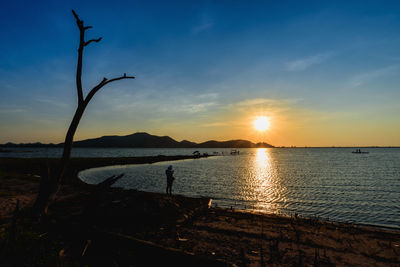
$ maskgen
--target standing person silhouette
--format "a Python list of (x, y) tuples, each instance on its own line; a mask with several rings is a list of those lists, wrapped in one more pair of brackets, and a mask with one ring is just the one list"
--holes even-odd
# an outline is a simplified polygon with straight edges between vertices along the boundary
[(172, 185), (175, 178), (173, 174), (174, 174), (174, 170), (172, 169), (172, 165), (169, 165), (166, 171), (165, 171), (167, 179), (167, 180), (166, 194), (172, 195)]

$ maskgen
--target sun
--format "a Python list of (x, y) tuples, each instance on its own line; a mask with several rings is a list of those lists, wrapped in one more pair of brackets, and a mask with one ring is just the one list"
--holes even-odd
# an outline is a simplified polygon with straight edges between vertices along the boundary
[(257, 117), (254, 121), (254, 127), (259, 131), (263, 131), (267, 130), (270, 124), (268, 118), (264, 116), (259, 116), (261, 117)]

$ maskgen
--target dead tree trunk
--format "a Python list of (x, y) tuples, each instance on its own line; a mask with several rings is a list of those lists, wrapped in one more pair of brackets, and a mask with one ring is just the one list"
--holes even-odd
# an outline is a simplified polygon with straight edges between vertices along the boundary
[(78, 51), (78, 55), (76, 75), (76, 83), (78, 99), (78, 104), (73, 118), (68, 129), (65, 139), (63, 153), (56, 171), (51, 172), (49, 171), (45, 174), (42, 175), (39, 193), (34, 205), (34, 210), (40, 215), (47, 213), (48, 206), (60, 187), (68, 165), (72, 149), (74, 135), (85, 110), (90, 101), (93, 97), (101, 88), (107, 84), (118, 80), (127, 79), (134, 79), (135, 77), (126, 75), (125, 72), (122, 76), (110, 79), (105, 78), (90, 90), (86, 97), (84, 98), (82, 86), (82, 64), (84, 48), (92, 42), (100, 42), (102, 38), (94, 39), (85, 42), (85, 31), (93, 27), (90, 26), (84, 26), (84, 22), (77, 15), (73, 9), (72, 11), (80, 32), (80, 39)]

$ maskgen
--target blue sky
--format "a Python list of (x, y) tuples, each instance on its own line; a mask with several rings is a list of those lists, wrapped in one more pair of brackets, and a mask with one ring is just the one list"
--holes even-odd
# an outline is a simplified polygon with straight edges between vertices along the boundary
[[(76, 135), (76, 139), (144, 131), (158, 135), (168, 135), (178, 140), (186, 139), (199, 142), (211, 139), (224, 140), (241, 138), (256, 141), (267, 141), (275, 145), (304, 145), (313, 146), (348, 145), (400, 145), (400, 74), (400, 2), (396, 1), (113, 1), (6, 1), (2, 2), (0, 21), (2, 41), (0, 45), (0, 142), (62, 142), (76, 105), (75, 71), (79, 33), (70, 9), (75, 9), (85, 24), (93, 26), (87, 33), (87, 39), (104, 37), (100, 43), (92, 44), (85, 48), (83, 81), (86, 92), (104, 77), (110, 78), (126, 73), (135, 75), (138, 79), (115, 82), (103, 88), (89, 105)], [(255, 117), (261, 115), (270, 117), (271, 127), (267, 132), (257, 132), (251, 124)]]

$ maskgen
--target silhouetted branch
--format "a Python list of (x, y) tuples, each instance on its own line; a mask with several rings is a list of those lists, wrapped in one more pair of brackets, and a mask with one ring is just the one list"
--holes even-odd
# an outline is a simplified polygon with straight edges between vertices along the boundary
[(93, 89), (89, 92), (84, 101), (86, 105), (88, 104), (91, 99), (95, 94), (98, 91), (105, 85), (112, 82), (119, 80), (126, 79), (135, 79), (135, 77), (133, 76), (127, 76), (125, 72), (124, 75), (119, 77), (108, 80), (107, 78), (103, 78), (103, 79), (99, 84), (92, 88)]
[(79, 19), (78, 15), (76, 14), (74, 10), (72, 10), (72, 12), (76, 20), (77, 25), (80, 31), (80, 39), (78, 51), (78, 59), (77, 63), (76, 80), (78, 99), (78, 104), (83, 103), (83, 93), (81, 77), (82, 73), (82, 65), (83, 49), (85, 45), (84, 36), (85, 31), (85, 27), (83, 25), (83, 21)]
[(119, 175), (114, 175), (106, 179), (98, 184), (97, 184), (96, 188), (99, 190), (105, 189), (110, 187), (116, 182), (124, 176), (124, 173), (123, 173)]
[(84, 46), (86, 46), (92, 42), (98, 42), (102, 40), (102, 37), (101, 37), (97, 39), (92, 39), (84, 43)]
[(83, 21), (79, 19), (79, 18), (75, 11), (73, 9), (72, 12), (74, 16), (79, 27), (80, 29), (81, 27), (79, 26), (83, 26)]

